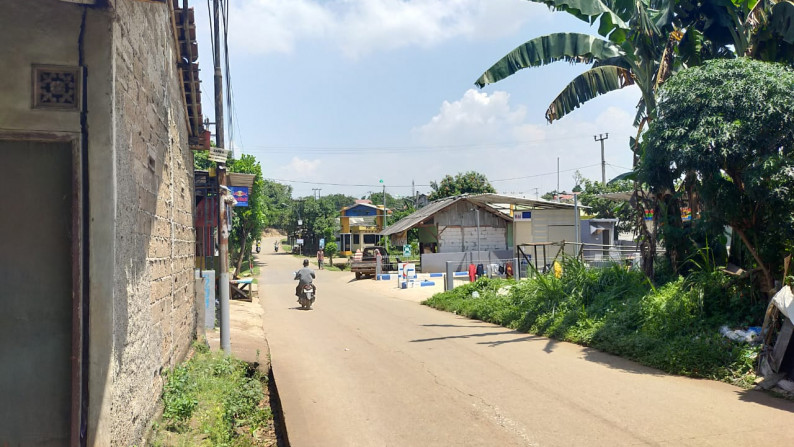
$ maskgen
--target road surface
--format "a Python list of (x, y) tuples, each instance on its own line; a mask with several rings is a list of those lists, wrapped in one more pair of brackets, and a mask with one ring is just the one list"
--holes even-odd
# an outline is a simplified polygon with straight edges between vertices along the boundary
[[(301, 261), (290, 255), (270, 251), (260, 258), (263, 262), (260, 291), (265, 330), (271, 351), (273, 371), (281, 399), (291, 446), (505, 446), (636, 445), (711, 446), (794, 445), (794, 402), (716, 382), (675, 377), (590, 349), (514, 331), (435, 310), (418, 304), (424, 292), (420, 289), (397, 290), (395, 282), (366, 280), (354, 281), (352, 273), (317, 271), (317, 301), (312, 311), (297, 310), (292, 272), (301, 267)], [(274, 238), (263, 242), (263, 248), (272, 248)]]

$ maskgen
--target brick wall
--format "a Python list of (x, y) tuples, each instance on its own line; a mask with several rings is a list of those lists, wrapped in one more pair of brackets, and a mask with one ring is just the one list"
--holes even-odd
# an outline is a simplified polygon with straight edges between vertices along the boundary
[(117, 446), (139, 443), (154, 413), (163, 383), (162, 372), (178, 363), (187, 353), (195, 331), (195, 317), (193, 280), (194, 232), (192, 225), (193, 189), (193, 156), (188, 147), (185, 113), (176, 61), (176, 55), (167, 4), (117, 0), (113, 32), (116, 168), (117, 181), (116, 244), (116, 272), (114, 298), (114, 352), (111, 438)]

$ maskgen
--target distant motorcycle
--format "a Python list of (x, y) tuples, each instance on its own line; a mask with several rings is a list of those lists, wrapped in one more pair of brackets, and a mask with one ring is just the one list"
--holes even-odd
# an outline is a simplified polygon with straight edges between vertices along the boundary
[(279, 247), (277, 243), (275, 244), (274, 245), (274, 252), (278, 252)]
[(314, 290), (311, 284), (307, 284), (302, 287), (298, 301), (302, 309), (306, 310), (310, 310), (312, 305), (315, 300), (315, 295)]
[(261, 251), (261, 243), (262, 242), (258, 241), (256, 243), (256, 253), (260, 253)]

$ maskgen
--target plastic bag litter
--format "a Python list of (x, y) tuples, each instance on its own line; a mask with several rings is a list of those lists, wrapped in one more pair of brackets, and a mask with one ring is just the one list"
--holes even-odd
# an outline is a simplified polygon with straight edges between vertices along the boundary
[(736, 329), (738, 330), (731, 330), (726, 326), (722, 326), (719, 330), (721, 335), (733, 341), (740, 342), (744, 342), (754, 344), (760, 342), (759, 338), (761, 330), (761, 327), (750, 327), (746, 330)]
[(478, 298), (480, 297), (480, 293), (479, 295), (478, 291), (474, 291), (471, 296), (473, 297), (471, 298)]

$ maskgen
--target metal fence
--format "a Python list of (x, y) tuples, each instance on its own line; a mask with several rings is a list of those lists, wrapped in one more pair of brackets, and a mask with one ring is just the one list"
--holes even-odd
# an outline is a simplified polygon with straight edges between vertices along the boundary
[(590, 266), (604, 266), (614, 263), (633, 265), (639, 262), (641, 255), (639, 247), (633, 243), (630, 245), (626, 244), (608, 245), (560, 241), (558, 242), (530, 243), (517, 245), (517, 250), (522, 276), (530, 276), (536, 271), (544, 274), (550, 270), (555, 260), (561, 260), (563, 256), (572, 256), (581, 260)]

